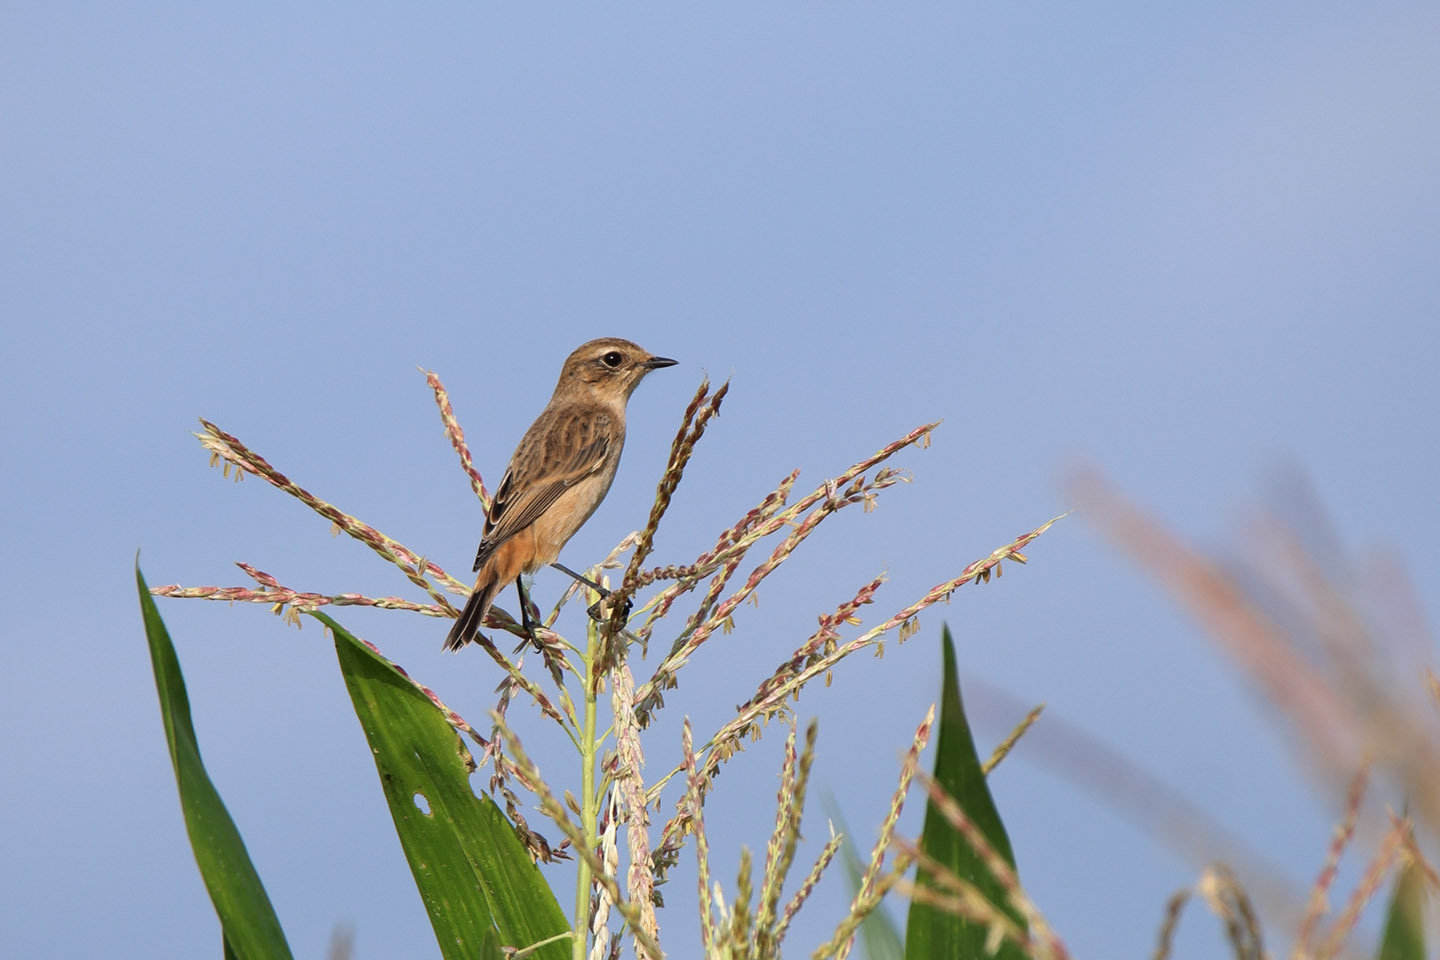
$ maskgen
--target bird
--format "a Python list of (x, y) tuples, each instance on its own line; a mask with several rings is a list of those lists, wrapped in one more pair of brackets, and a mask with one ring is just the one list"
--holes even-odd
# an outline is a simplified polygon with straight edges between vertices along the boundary
[(676, 365), (675, 360), (654, 355), (627, 339), (602, 337), (582, 344), (567, 357), (551, 400), (524, 435), (513, 454), (489, 505), (473, 569), (477, 575), (472, 593), (445, 640), (444, 649), (456, 651), (475, 639), (482, 621), (500, 592), (512, 581), (517, 585), (526, 632), (533, 637), (523, 579), (548, 564), (585, 583), (591, 582), (557, 563), (560, 550), (592, 515), (608, 493), (616, 473), (625, 439), (626, 403), (642, 379), (653, 370)]

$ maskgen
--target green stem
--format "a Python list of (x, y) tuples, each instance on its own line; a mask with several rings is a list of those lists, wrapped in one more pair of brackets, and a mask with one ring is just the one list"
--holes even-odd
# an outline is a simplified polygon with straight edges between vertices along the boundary
[[(584, 666), (582, 684), (584, 700), (584, 716), (579, 745), (582, 765), (580, 799), (582, 806), (581, 826), (588, 849), (593, 849), (596, 841), (595, 832), (598, 819), (598, 800), (595, 795), (595, 759), (598, 742), (597, 731), (597, 689), (592, 676), (598, 653), (598, 625), (592, 621), (587, 627), (587, 651), (582, 659)], [(584, 858), (577, 857), (577, 875), (574, 935), (572, 942), (572, 960), (585, 960), (589, 926), (590, 889), (592, 879), (590, 867)]]

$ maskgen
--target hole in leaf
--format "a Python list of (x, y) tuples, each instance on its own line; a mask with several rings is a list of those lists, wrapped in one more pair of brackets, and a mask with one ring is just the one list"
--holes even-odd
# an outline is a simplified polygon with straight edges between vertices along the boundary
[(421, 793), (418, 792), (414, 794), (413, 799), (416, 806), (422, 813), (428, 816), (431, 812), (430, 806), (427, 798)]

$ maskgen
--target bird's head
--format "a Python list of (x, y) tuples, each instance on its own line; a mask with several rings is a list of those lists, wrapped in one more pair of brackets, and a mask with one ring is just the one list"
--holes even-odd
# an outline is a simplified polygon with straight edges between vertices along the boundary
[(584, 391), (605, 400), (626, 401), (644, 376), (652, 370), (675, 365), (677, 361), (653, 355), (635, 343), (621, 338), (601, 338), (584, 343), (568, 357), (563, 367), (557, 391), (571, 390)]

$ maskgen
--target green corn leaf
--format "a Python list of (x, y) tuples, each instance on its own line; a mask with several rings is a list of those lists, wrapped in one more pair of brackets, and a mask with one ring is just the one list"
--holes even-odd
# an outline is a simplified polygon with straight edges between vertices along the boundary
[[(1012, 848), (989, 789), (965, 714), (958, 681), (953, 642), (947, 625), (943, 631), (943, 688), (934, 774), (937, 784), (954, 798), (990, 844), (1013, 868), (1014, 862)], [(1023, 953), (1007, 940), (993, 956), (986, 948), (987, 927), (942, 910), (912, 901), (908, 916), (905, 947), (908, 960), (966, 960), (997, 957), (1003, 960), (1021, 960)], [(933, 802), (927, 803), (921, 849), (958, 876), (973, 883), (989, 901), (1011, 917), (1021, 929), (1027, 929), (1024, 921), (1009, 903), (1000, 886), (962, 835), (949, 823)], [(922, 870), (916, 880), (921, 886), (939, 887)]]
[[(458, 735), (432, 701), (390, 663), (327, 616), (312, 614), (332, 630), (342, 675), (372, 752), (396, 829), (445, 960), (468, 960), (482, 953), (488, 930), (497, 929), (501, 945), (523, 948), (570, 930), (568, 921), (536, 865), (532, 861), (503, 813), (487, 795), (477, 797), (470, 784), (469, 755)], [(571, 955), (571, 942), (561, 938), (534, 953), (539, 960), (560, 960)]]
[(137, 562), (136, 579), (168, 747), (175, 772), (185, 824), (195, 858), (221, 924), (225, 956), (243, 960), (281, 960), (292, 957), (285, 936), (240, 835), (204, 767), (191, 718), (190, 707), (178, 658)]
[(1408, 861), (1397, 876), (1387, 914), (1386, 926), (1377, 956), (1378, 960), (1425, 960), (1423, 919), (1425, 910), (1425, 892), (1424, 879), (1417, 865)]

